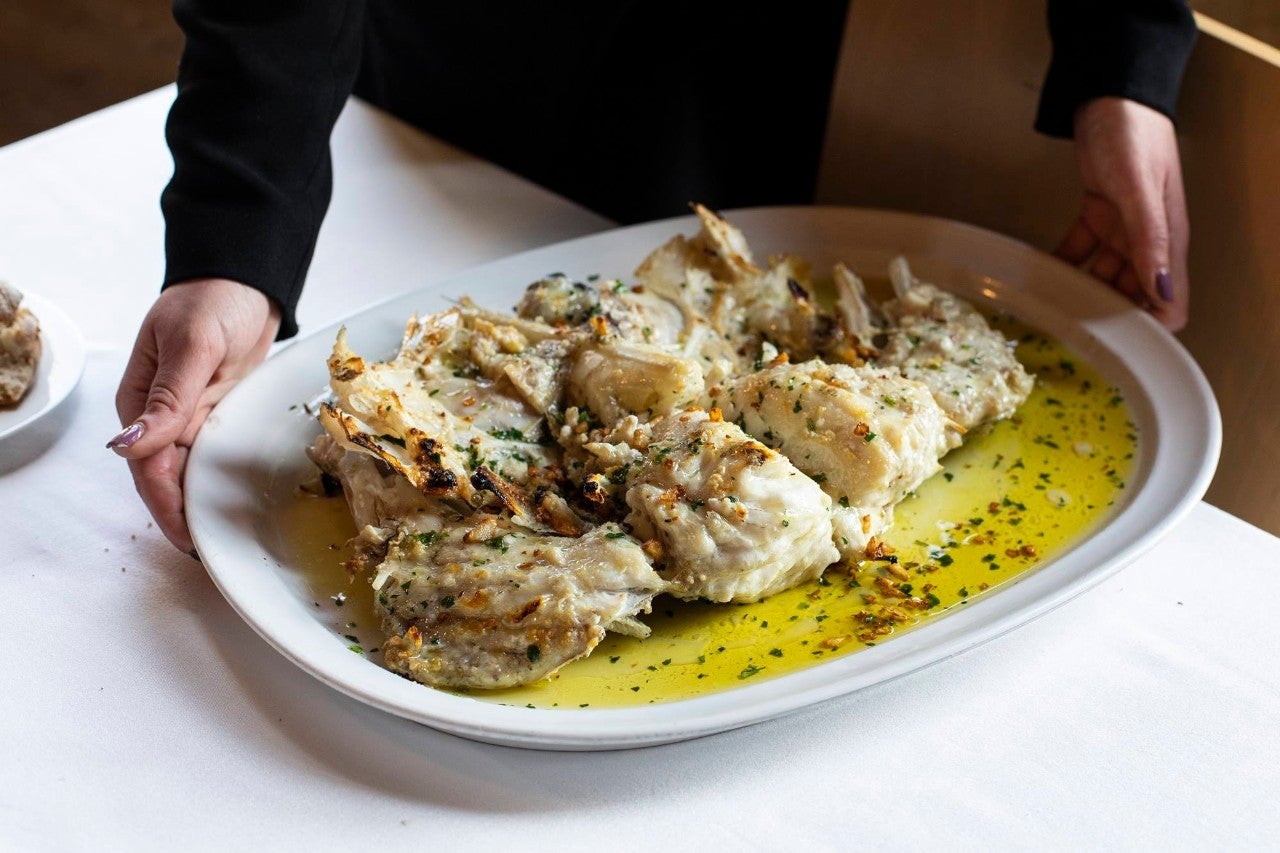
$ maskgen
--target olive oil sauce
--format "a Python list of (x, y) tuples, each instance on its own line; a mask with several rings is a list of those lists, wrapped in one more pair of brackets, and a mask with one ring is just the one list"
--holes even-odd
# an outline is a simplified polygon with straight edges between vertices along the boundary
[[(519, 706), (566, 709), (632, 706), (690, 698), (785, 674), (878, 644), (965, 605), (1036, 568), (1105, 520), (1124, 490), (1136, 449), (1137, 433), (1118, 391), (1060, 344), (1003, 316), (992, 321), (1008, 337), (1019, 340), (1017, 356), (1037, 378), (1032, 395), (1015, 416), (975, 435), (943, 459), (943, 469), (897, 507), (895, 524), (884, 536), (883, 558), (830, 568), (821, 579), (750, 605), (720, 605), (659, 597), (645, 620), (653, 634), (644, 640), (611, 634), (588, 657), (570, 664), (548, 680), (520, 688), (469, 692), (473, 698)], [(284, 534), (293, 564), (303, 568), (317, 614), (350, 650), (380, 663), (381, 634), (368, 581), (347, 579), (342, 543), (355, 533), (344, 501), (297, 494), (282, 507)]]

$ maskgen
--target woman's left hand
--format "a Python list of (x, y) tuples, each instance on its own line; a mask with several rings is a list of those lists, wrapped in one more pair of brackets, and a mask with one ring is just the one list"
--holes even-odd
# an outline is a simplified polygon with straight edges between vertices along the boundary
[(1054, 254), (1075, 265), (1088, 264), (1088, 271), (1146, 309), (1173, 332), (1183, 328), (1187, 321), (1189, 290), (1187, 259), (1189, 229), (1177, 143), (1172, 123), (1165, 115), (1133, 101), (1108, 96), (1090, 101), (1077, 110), (1074, 127), (1077, 157), (1086, 192), (1078, 218)]

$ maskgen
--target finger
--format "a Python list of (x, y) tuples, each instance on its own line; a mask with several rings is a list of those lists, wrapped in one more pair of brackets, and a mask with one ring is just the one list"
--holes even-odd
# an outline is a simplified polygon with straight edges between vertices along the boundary
[(137, 490), (160, 529), (171, 543), (184, 552), (191, 552), (194, 547), (185, 518), (181, 480), (187, 457), (187, 449), (171, 444), (143, 458), (129, 460), (129, 465)]
[(1071, 264), (1077, 266), (1085, 262), (1093, 253), (1099, 245), (1099, 238), (1085, 223), (1082, 219), (1077, 219), (1053, 253), (1054, 255)]
[(1165, 194), (1164, 194), (1169, 235), (1171, 269), (1176, 273), (1180, 271), (1185, 273), (1190, 239), (1190, 228), (1180, 164), (1176, 159), (1166, 180)]
[(1168, 216), (1165, 206), (1163, 186), (1150, 182), (1141, 182), (1134, 193), (1127, 194), (1122, 201), (1120, 212), (1130, 249), (1129, 256), (1142, 289), (1159, 314), (1166, 306), (1176, 300), (1170, 273), (1170, 244)]
[(1110, 248), (1103, 248), (1090, 267), (1090, 274), (1102, 281), (1113, 285), (1125, 267), (1127, 262), (1125, 258)]
[(115, 398), (116, 407), (122, 426), (133, 423), (143, 412), (156, 369), (155, 346), (149, 323), (144, 323), (136, 340)]
[(1109, 229), (1102, 233), (1102, 241), (1104, 246), (1124, 258), (1129, 258), (1131, 254), (1131, 249), (1124, 226), (1120, 220), (1116, 218)]
[(198, 337), (184, 336), (169, 345), (162, 339), (158, 347), (157, 364), (142, 413), (107, 445), (120, 455), (132, 459), (138, 459), (154, 453), (178, 440), (186, 430), (213, 375), (221, 362), (222, 354), (214, 340)]
[(205, 393), (182, 433), (176, 442), (179, 446), (191, 447), (195, 440), (196, 436), (216, 404), (229, 390), (230, 382), (226, 388), (212, 388)]
[(1175, 332), (1184, 328), (1188, 320), (1190, 304), (1190, 285), (1187, 264), (1190, 230), (1180, 170), (1176, 162), (1166, 184), (1165, 203), (1169, 234), (1169, 268), (1174, 298), (1172, 302), (1157, 305), (1156, 316), (1166, 327)]
[(1080, 219), (1098, 238), (1100, 246), (1106, 246), (1123, 255), (1127, 255), (1128, 249), (1124, 231), (1124, 226), (1119, 212), (1113, 203), (1102, 196), (1092, 193), (1087, 193), (1081, 205)]
[(1132, 266), (1127, 264), (1115, 281), (1114, 285), (1115, 289), (1139, 306), (1145, 308), (1149, 306), (1149, 301), (1139, 281), (1138, 275)]

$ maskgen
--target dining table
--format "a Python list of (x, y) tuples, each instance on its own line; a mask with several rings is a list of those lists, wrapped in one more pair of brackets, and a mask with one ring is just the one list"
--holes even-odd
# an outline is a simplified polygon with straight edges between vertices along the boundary
[[(0, 848), (19, 850), (429, 849), (434, 850), (1263, 849), (1280, 847), (1280, 539), (1206, 503), (1197, 503), (1147, 552), (1088, 592), (1009, 633), (909, 674), (756, 725), (683, 742), (629, 750), (562, 752), (496, 746), (456, 737), (368, 706), (318, 681), (268, 645), (224, 599), (201, 563), (171, 546), (147, 515), (124, 461), (103, 446), (120, 427), (113, 399), (138, 329), (162, 282), (164, 225), (158, 198), (173, 169), (162, 131), (175, 89), (165, 87), (0, 149), (0, 278), (59, 307), (84, 336), (84, 375), (67, 399), (29, 427), (0, 441), (0, 602), (12, 631), (0, 650)], [(603, 217), (353, 98), (331, 136), (335, 186), (298, 313), (303, 335), (390, 295), (435, 284), (484, 261), (614, 227)]]

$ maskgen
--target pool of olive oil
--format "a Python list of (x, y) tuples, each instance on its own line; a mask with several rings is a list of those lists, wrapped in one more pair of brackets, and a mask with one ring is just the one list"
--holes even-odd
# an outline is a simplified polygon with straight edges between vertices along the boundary
[[(833, 567), (820, 579), (750, 605), (719, 605), (657, 597), (646, 620), (653, 634), (644, 640), (611, 634), (586, 658), (569, 664), (548, 680), (515, 689), (469, 692), (476, 699), (521, 706), (568, 709), (631, 706), (684, 699), (771, 678), (882, 643), (964, 605), (1035, 569), (1105, 519), (1125, 489), (1137, 446), (1136, 429), (1117, 390), (1057, 342), (1002, 316), (992, 321), (1008, 338), (1019, 340), (1017, 356), (1036, 377), (1036, 388), (1016, 416), (968, 438), (965, 445), (943, 458), (943, 469), (897, 508), (895, 526), (882, 537), (891, 550), (883, 559)], [(381, 638), (370, 585), (362, 579), (351, 580), (342, 565), (347, 556), (342, 545), (354, 532), (344, 500), (309, 497), (300, 493), (283, 503), (282, 531), (293, 563), (304, 571), (318, 615), (352, 651), (378, 662)]]

